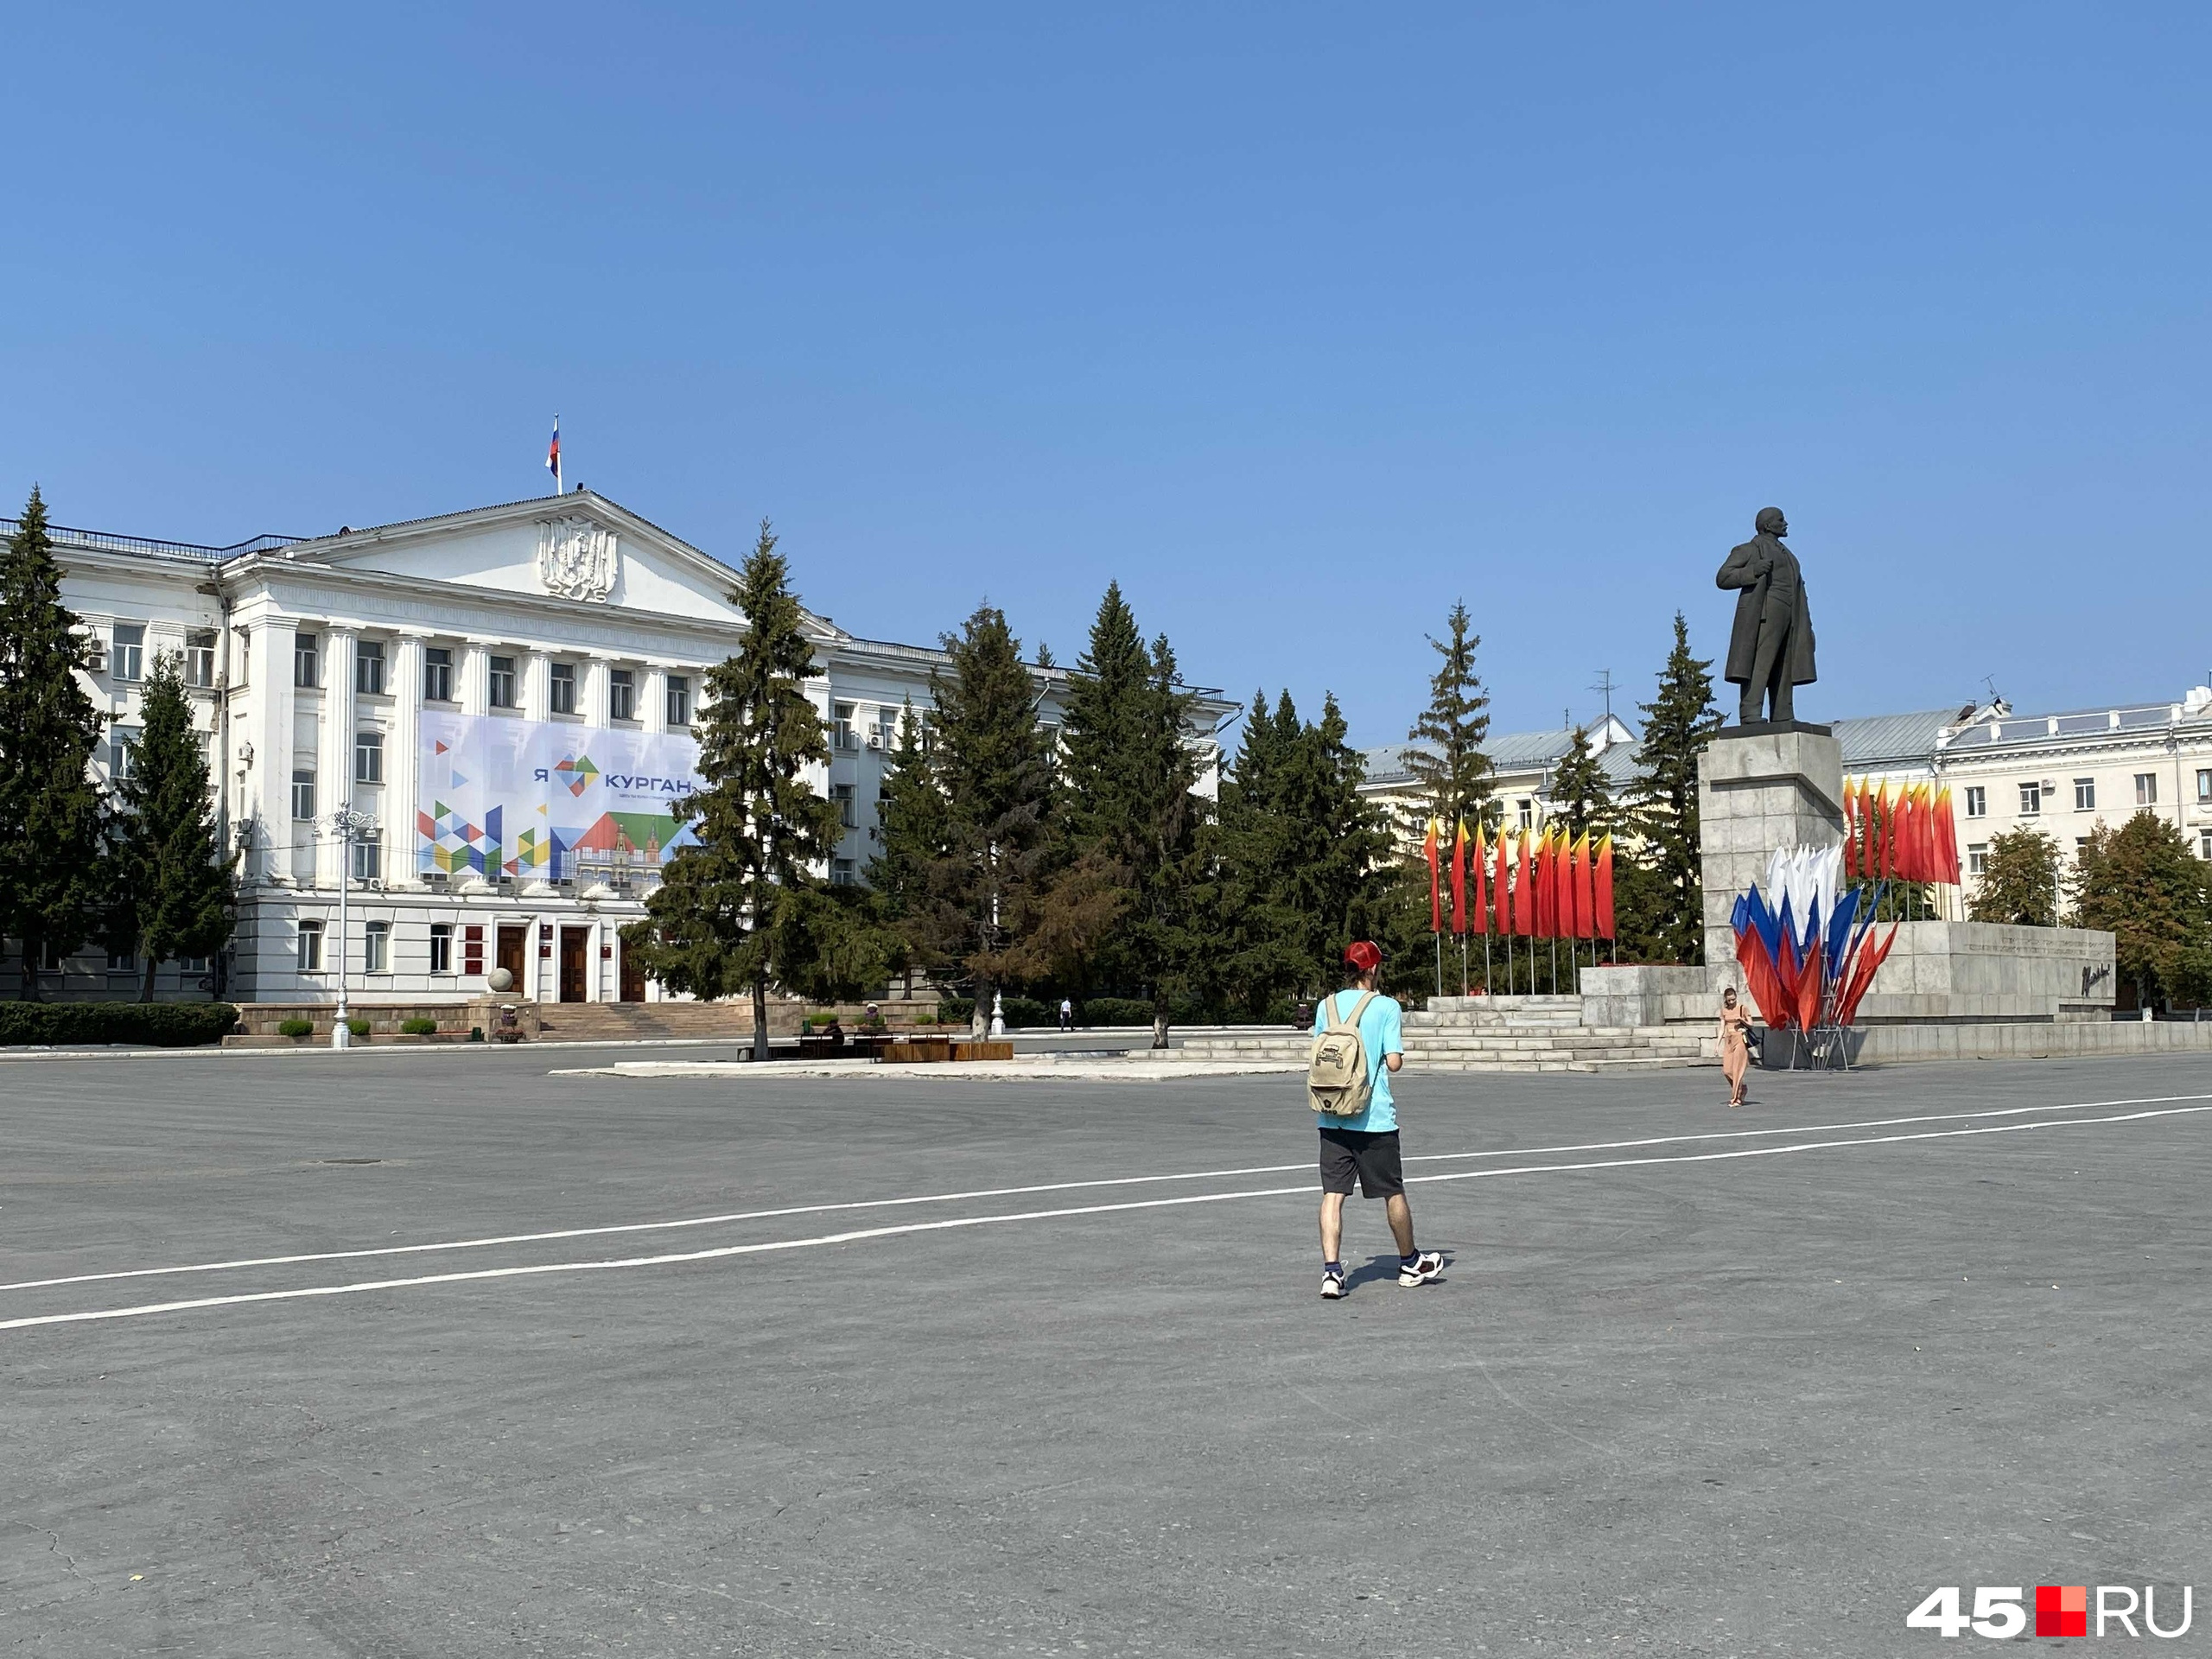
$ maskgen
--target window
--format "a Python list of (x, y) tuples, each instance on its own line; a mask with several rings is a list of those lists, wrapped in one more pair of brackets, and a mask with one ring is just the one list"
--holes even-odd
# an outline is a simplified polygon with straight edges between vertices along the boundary
[(830, 798), (838, 808), (840, 824), (848, 829), (857, 827), (855, 800), (855, 785), (849, 784), (836, 784), (830, 786)]
[(429, 647), (425, 649), (424, 658), (423, 697), (426, 702), (449, 702), (453, 701), (453, 664), (451, 648)]
[(2196, 795), (2199, 804), (2212, 804), (2212, 770), (2200, 769), (2196, 773)]
[(851, 751), (858, 747), (854, 728), (855, 705), (850, 702), (833, 702), (833, 747), (839, 752)]
[(141, 728), (117, 725), (110, 729), (110, 774), (112, 781), (119, 783), (130, 779), (135, 768), (135, 751), (141, 734)]
[(1965, 790), (1966, 816), (1971, 818), (1986, 817), (1987, 812), (1986, 791), (1985, 786), (1969, 786)]
[(631, 670), (614, 670), (610, 672), (607, 703), (607, 717), (612, 721), (628, 721), (634, 719), (634, 675)]
[(2135, 804), (2139, 807), (2155, 805), (2158, 800), (2157, 775), (2152, 772), (2134, 774)]
[(312, 821), (316, 816), (315, 776), (313, 771), (302, 769), (293, 772), (291, 791), (292, 817), (296, 821)]
[(512, 656), (493, 655), (489, 658), (488, 705), (496, 709), (511, 709), (517, 706), (516, 684), (516, 659)]
[(249, 683), (251, 660), (251, 629), (246, 626), (238, 626), (232, 629), (237, 639), (233, 671), (233, 682), (237, 686), (245, 687)]
[(382, 764), (384, 753), (383, 735), (378, 731), (357, 732), (355, 751), (354, 781), (364, 784), (380, 784), (384, 781)]
[(452, 970), (453, 926), (449, 924), (432, 924), (429, 929), (429, 972), (437, 975), (451, 974)]
[(138, 967), (138, 960), (134, 952), (110, 950), (106, 954), (106, 967), (109, 973), (137, 973)]
[(1967, 849), (1967, 863), (1968, 874), (1977, 876), (1986, 875), (1988, 863), (1988, 847), (1986, 843), (1970, 843)]
[(356, 643), (355, 673), (355, 691), (360, 695), (382, 695), (385, 688), (385, 658), (384, 644), (378, 641), (363, 640)]
[(145, 629), (143, 625), (117, 623), (114, 627), (110, 664), (111, 677), (117, 682), (137, 682), (143, 677), (143, 650)]
[(41, 947), (41, 972), (50, 973), (58, 973), (65, 971), (67, 964), (65, 957), (58, 946), (52, 941), (46, 941)]
[(2091, 811), (2095, 810), (2095, 780), (2092, 778), (2078, 778), (2073, 780), (2075, 810), (2078, 811)]
[(311, 632), (299, 632), (295, 633), (294, 650), (294, 685), (298, 688), (314, 688), (319, 686), (319, 635)]
[(855, 861), (849, 858), (838, 858), (832, 860), (831, 880), (834, 886), (850, 886), (856, 884)]
[(208, 956), (181, 957), (175, 959), (175, 965), (180, 976), (206, 975), (211, 971), (212, 961)]
[(2199, 856), (2208, 861), (2212, 861), (2212, 830), (2205, 830), (2199, 832)]
[(688, 676), (668, 675), (665, 681), (665, 722), (670, 730), (681, 730), (689, 727), (690, 721), (690, 693)]
[(183, 667), (186, 684), (197, 689), (212, 689), (215, 683), (215, 666), (217, 636), (214, 630), (195, 630), (188, 632)]
[(2019, 796), (2019, 812), (2021, 816), (2035, 816), (2039, 814), (2042, 802), (2040, 784), (2024, 783), (2018, 785)]
[(323, 927), (319, 920), (301, 920), (297, 925), (297, 964), (299, 971), (308, 973), (321, 972), (322, 968)]
[(550, 664), (550, 703), (551, 713), (574, 715), (577, 709), (575, 664), (557, 661)]
[(351, 872), (353, 880), (363, 882), (378, 880), (381, 877), (381, 838), (364, 836), (354, 838), (352, 842)]
[(369, 921), (364, 925), (364, 971), (372, 975), (389, 972), (389, 944), (390, 925), (385, 921)]
[(1531, 799), (1522, 798), (1516, 801), (1518, 828), (1524, 830), (1534, 828), (1534, 804)]

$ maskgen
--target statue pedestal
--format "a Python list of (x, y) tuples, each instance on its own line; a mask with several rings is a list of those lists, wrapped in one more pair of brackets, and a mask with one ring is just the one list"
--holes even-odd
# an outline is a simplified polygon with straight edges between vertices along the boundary
[(1705, 952), (1708, 984), (1713, 990), (1738, 982), (1731, 915), (1735, 897), (1764, 879), (1770, 854), (1783, 847), (1840, 845), (1844, 834), (1840, 747), (1828, 727), (1791, 721), (1724, 728), (1700, 753), (1699, 799)]

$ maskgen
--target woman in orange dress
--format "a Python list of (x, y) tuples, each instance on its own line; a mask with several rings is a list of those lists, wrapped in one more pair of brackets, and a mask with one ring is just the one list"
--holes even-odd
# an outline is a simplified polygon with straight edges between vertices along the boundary
[(1744, 1086), (1749, 1059), (1746, 1033), (1751, 1023), (1747, 1014), (1739, 1004), (1736, 990), (1732, 986), (1724, 991), (1719, 1020), (1718, 1041), (1723, 1071), (1730, 1085), (1730, 1108), (1740, 1106), (1745, 1099)]

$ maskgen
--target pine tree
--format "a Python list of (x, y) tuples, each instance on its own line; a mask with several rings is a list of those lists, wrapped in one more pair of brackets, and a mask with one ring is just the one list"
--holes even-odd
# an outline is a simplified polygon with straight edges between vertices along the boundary
[(1086, 646), (1071, 677), (1063, 715), (1060, 781), (1065, 792), (1063, 833), (1078, 846), (1103, 842), (1118, 857), (1126, 854), (1142, 816), (1143, 752), (1148, 738), (1149, 714), (1147, 693), (1153, 664), (1130, 607), (1114, 582), (1102, 599)]
[(709, 699), (700, 718), (702, 791), (674, 804), (679, 817), (691, 817), (697, 844), (683, 847), (667, 864), (661, 887), (647, 898), (648, 919), (623, 929), (624, 942), (639, 950), (646, 971), (670, 987), (705, 999), (750, 992), (753, 1002), (753, 1058), (768, 1058), (767, 996), (772, 985), (802, 991), (824, 969), (825, 913), (807, 900), (823, 887), (817, 868), (830, 856), (842, 831), (837, 807), (814, 792), (805, 772), (830, 760), (823, 724), (803, 683), (814, 671), (814, 652), (772, 530), (766, 519), (730, 598), (747, 620), (741, 648), (705, 677)]
[(16, 938), (22, 951), (22, 998), (38, 1001), (38, 969), (45, 951), (67, 955), (92, 937), (104, 900), (103, 805), (89, 770), (103, 720), (74, 678), (88, 659), (88, 645), (60, 599), (60, 576), (49, 541), (43, 499), (34, 487), (0, 567), (0, 935)]
[(1463, 818), (1472, 827), (1484, 822), (1485, 805), (1491, 793), (1491, 766), (1481, 747), (1489, 731), (1488, 698), (1474, 670), (1475, 652), (1481, 639), (1469, 632), (1470, 616), (1464, 602), (1455, 602), (1447, 617), (1447, 639), (1428, 637), (1428, 643), (1443, 660), (1432, 678), (1432, 701), (1408, 734), (1414, 745), (1407, 750), (1404, 761), (1425, 795), (1429, 812), (1444, 825), (1448, 835)]
[(194, 728), (178, 652), (159, 653), (144, 685), (142, 728), (127, 777), (118, 788), (121, 809), (111, 823), (121, 938), (144, 960), (141, 1001), (152, 1001), (158, 963), (181, 957), (213, 956), (226, 944), (232, 928), (232, 858), (225, 859), (218, 847), (206, 752)]
[(1591, 747), (1586, 728), (1576, 727), (1572, 733), (1569, 749), (1557, 763), (1549, 786), (1549, 812), (1554, 820), (1563, 823), (1571, 839), (1586, 832), (1598, 836), (1611, 828), (1611, 804), (1610, 787), (1604, 769)]
[(2191, 851), (2177, 826), (2145, 810), (2115, 830), (2099, 823), (2077, 858), (2077, 908), (2080, 925), (2114, 934), (2116, 971), (2133, 981), (2139, 1007), (2180, 997), (2191, 1000), (2212, 992), (2212, 873)]
[(2057, 887), (2062, 854), (2057, 840), (2037, 830), (2024, 826), (1993, 836), (1988, 846), (1986, 868), (1975, 878), (1967, 913), (1974, 921), (2044, 926), (2056, 926), (2058, 917)]
[(1629, 821), (1638, 840), (1639, 874), (1617, 884), (1617, 907), (1624, 896), (1637, 906), (1631, 926), (1640, 952), (1663, 961), (1697, 964), (1703, 958), (1703, 920), (1697, 765), (1700, 750), (1721, 725), (1723, 716), (1712, 700), (1711, 662), (1692, 655), (1684, 618), (1679, 611), (1674, 620), (1674, 642), (1652, 703), (1639, 705), (1646, 719)]
[(973, 988), (975, 1028), (980, 1035), (998, 992), (1021, 963), (1008, 955), (1033, 925), (1046, 863), (1048, 804), (1052, 788), (1046, 749), (1036, 725), (1037, 688), (1001, 611), (985, 604), (969, 616), (960, 634), (943, 636), (950, 670), (932, 673), (937, 768), (947, 804), (946, 855), (931, 870), (927, 936), (931, 950), (961, 984)]

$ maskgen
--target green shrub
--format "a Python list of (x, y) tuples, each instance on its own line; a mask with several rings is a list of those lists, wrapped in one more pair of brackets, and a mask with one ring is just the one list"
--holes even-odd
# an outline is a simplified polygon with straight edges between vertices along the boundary
[(294, 1039), (308, 1037), (313, 1033), (314, 1027), (311, 1020), (300, 1017), (289, 1017), (278, 1022), (277, 1033), (283, 1037)]
[(191, 1046), (217, 1042), (233, 1028), (238, 1009), (226, 1003), (150, 1004), (126, 1003), (28, 1003), (11, 1001), (0, 1005), (0, 1046), (33, 1045), (121, 1044), (160, 1046)]
[(402, 1024), (401, 1030), (405, 1034), (417, 1036), (427, 1036), (435, 1034), (439, 1025), (435, 1019), (423, 1016), (415, 1016), (405, 1020)]
[(936, 1024), (966, 1026), (971, 1022), (974, 1006), (973, 999), (946, 996), (941, 998), (937, 1007)]
[(371, 1022), (367, 1018), (349, 1017), (346, 1023), (350, 1034), (355, 1038), (365, 1039), (369, 1036), (371, 1030)]
[(1130, 998), (1097, 997), (1090, 999), (1079, 1005), (1077, 1013), (1077, 1025), (1111, 1027), (1150, 1027), (1154, 1019), (1150, 1001)]

